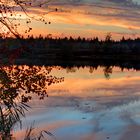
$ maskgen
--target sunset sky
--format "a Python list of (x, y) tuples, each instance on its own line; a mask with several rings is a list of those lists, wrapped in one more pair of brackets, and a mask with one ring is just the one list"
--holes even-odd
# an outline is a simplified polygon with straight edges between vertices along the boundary
[[(77, 37), (79, 36), (88, 38), (92, 38), (97, 36), (101, 39), (104, 39), (106, 34), (111, 31), (113, 38), (114, 39), (118, 39), (122, 38), (122, 36), (128, 37), (135, 38), (140, 36), (140, 0), (52, 0), (49, 4), (48, 8), (53, 9), (57, 8), (59, 10), (56, 12), (50, 12), (50, 13), (46, 15), (46, 19), (52, 23), (50, 25), (46, 25), (40, 22), (36, 21), (32, 21), (31, 27), (32, 25), (33, 29), (34, 30), (30, 33), (36, 35), (41, 34), (45, 36), (47, 36), (47, 34), (52, 34), (53, 37), (61, 37), (70, 36)], [(30, 9), (30, 13), (33, 14), (42, 14), (46, 12), (47, 7), (44, 6), (42, 9)]]

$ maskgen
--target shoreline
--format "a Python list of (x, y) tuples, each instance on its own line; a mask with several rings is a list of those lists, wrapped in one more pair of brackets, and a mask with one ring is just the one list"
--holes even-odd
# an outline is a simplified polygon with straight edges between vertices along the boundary
[(32, 65), (43, 66), (60, 66), (65, 68), (68, 67), (80, 67), (89, 66), (97, 68), (98, 66), (105, 67), (111, 67), (109, 66), (115, 67), (113, 66), (119, 67), (123, 69), (125, 68), (130, 69), (140, 70), (140, 55), (138, 58), (137, 56), (131, 57), (121, 57), (109, 56), (105, 55), (107, 56), (102, 56), (102, 58), (99, 56), (97, 56), (93, 58), (86, 56), (86, 59), (83, 55), (80, 59), (78, 55), (77, 58), (69, 59), (65, 59), (63, 60), (59, 58), (54, 59), (50, 58), (43, 59), (35, 58), (34, 57), (30, 59), (28, 58), (24, 58), (24, 57), (16, 59), (11, 62), (9, 58), (6, 58), (0, 59), (1, 65), (27, 65), (34, 66)]

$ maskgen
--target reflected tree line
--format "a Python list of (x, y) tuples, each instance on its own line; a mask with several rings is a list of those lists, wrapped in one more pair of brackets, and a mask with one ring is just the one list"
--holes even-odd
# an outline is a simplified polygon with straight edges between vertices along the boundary
[[(51, 70), (52, 72), (53, 67), (33, 66), (17, 66), (14, 65), (10, 66), (6, 66), (0, 67), (0, 140), (8, 140), (12, 139), (11, 131), (16, 123), (18, 123), (22, 124), (21, 119), (21, 117), (25, 117), (25, 113), (29, 108), (29, 107), (27, 103), (32, 99), (32, 94), (37, 94), (39, 98), (39, 99), (43, 99), (46, 95), (48, 98), (47, 90), (48, 86), (64, 81), (63, 77), (59, 78), (51, 75)], [(26, 137), (25, 135), (25, 140), (31, 140), (32, 138), (31, 139), (32, 128), (30, 128), (27, 132)], [(43, 130), (38, 137), (38, 138), (35, 139), (40, 139), (43, 134)], [(49, 132), (45, 131), (44, 132), (50, 135), (53, 135)]]
[[(89, 72), (89, 73), (93, 74), (91, 73), (95, 74), (93, 73), (99, 69), (97, 68), (101, 68), (101, 69), (103, 72), (104, 76), (106, 79), (110, 79), (111, 78), (111, 74), (113, 74), (113, 69), (117, 66), (113, 66), (109, 65), (107, 66), (108, 65), (104, 66), (76, 66), (62, 67), (67, 70), (65, 71), (68, 73), (72, 73), (76, 72), (80, 69), (82, 69), (87, 68)], [(120, 67), (117, 68), (121, 69), (119, 70), (123, 72), (125, 70), (129, 70), (127, 71), (134, 69), (132, 70), (136, 70), (134, 68)]]

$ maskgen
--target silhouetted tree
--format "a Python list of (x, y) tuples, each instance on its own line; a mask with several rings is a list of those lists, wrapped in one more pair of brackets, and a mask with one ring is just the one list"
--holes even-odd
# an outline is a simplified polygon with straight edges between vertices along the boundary
[[(46, 20), (45, 17), (46, 14), (53, 11), (57, 11), (57, 7), (56, 9), (50, 9), (49, 10), (48, 5), (51, 0), (40, 0), (42, 1), (36, 0), (0, 0), (0, 23), (1, 25), (0, 38), (5, 38), (12, 35), (13, 36), (17, 38), (15, 39), (18, 39), (20, 43), (19, 48), (12, 53), (7, 56), (8, 58), (9, 56), (10, 63), (13, 63), (21, 54), (23, 52), (26, 50), (25, 46), (23, 45), (24, 43), (22, 39), (23, 38), (22, 34), (20, 34), (18, 29), (19, 29), (21, 23), (19, 22), (22, 20), (22, 16), (23, 14), (25, 19), (26, 23), (26, 29), (24, 34), (27, 33), (29, 33), (32, 29), (33, 28), (29, 25), (32, 21), (33, 20), (44, 22), (44, 24), (51, 24), (51, 22)], [(29, 11), (33, 8), (40, 8), (44, 6), (45, 7), (46, 13), (42, 15), (42, 14), (34, 16), (31, 15)], [(21, 12), (22, 14), (20, 14)]]
[[(44, 22), (45, 24), (49, 23), (48, 24), (52, 23), (50, 21), (46, 21), (45, 16), (46, 15), (35, 16), (31, 16), (28, 11), (32, 8), (42, 8), (40, 7), (45, 6), (45, 8), (47, 8), (48, 3), (52, 0), (44, 0), (40, 1), (36, 0), (0, 0), (0, 23), (2, 24), (1, 29), (1, 35), (4, 37), (10, 34), (11, 33), (17, 38), (21, 37), (21, 36), (18, 31), (18, 27), (20, 26), (20, 22), (19, 20), (21, 17), (22, 15), (17, 11), (21, 11), (24, 16), (25, 18), (26, 16), (26, 22), (28, 29), (24, 32), (26, 33), (30, 32), (32, 29), (29, 25), (33, 19)], [(47, 9), (46, 10), (46, 14), (49, 14), (47, 13), (51, 11), (48, 9)], [(57, 10), (58, 9), (56, 9), (53, 10)]]
[(105, 42), (111, 42), (112, 37), (111, 33), (107, 33), (106, 37), (105, 38)]
[(40, 99), (42, 99), (46, 96), (48, 96), (47, 93), (47, 87), (53, 84), (61, 82), (65, 79), (63, 78), (58, 78), (54, 76), (50, 75), (49, 75), (52, 69), (52, 67), (47, 67), (31, 66), (33, 67), (25, 66), (11, 66), (5, 67), (7, 66), (3, 67), (0, 67), (0, 139), (4, 140), (8, 140), (5, 138), (10, 138), (11, 134), (10, 134), (12, 127), (13, 129), (14, 124), (18, 122), (21, 123), (21, 116), (25, 116), (25, 110), (27, 110), (29, 106), (26, 103), (32, 99), (31, 92), (32, 94), (36, 94), (38, 95)]

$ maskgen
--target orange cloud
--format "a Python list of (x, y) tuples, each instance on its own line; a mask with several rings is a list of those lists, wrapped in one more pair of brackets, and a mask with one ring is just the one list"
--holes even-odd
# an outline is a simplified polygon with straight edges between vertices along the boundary
[[(36, 35), (41, 34), (45, 36), (48, 34), (52, 34), (55, 36), (60, 36), (63, 34), (66, 36), (77, 36), (88, 37), (99, 36), (102, 40), (107, 32), (112, 32), (114, 38), (121, 38), (122, 36), (133, 37), (135, 37), (133, 35), (139, 36), (140, 34), (140, 28), (139, 11), (135, 9), (128, 7), (123, 8), (121, 7), (115, 7), (113, 4), (113, 7), (108, 6), (104, 5), (95, 4), (90, 5), (87, 4), (83, 5), (79, 5), (76, 7), (73, 5), (58, 5), (52, 4), (52, 6), (50, 5), (49, 7), (45, 8), (30, 8), (29, 11), (29, 15), (33, 17), (35, 17), (43, 15), (44, 17), (47, 21), (51, 21), (52, 25), (47, 26), (43, 26), (42, 22), (38, 23), (33, 20), (32, 22), (33, 30), (32, 34)], [(22, 20), (27, 18), (25, 14), (22, 14)], [(59, 11), (55, 12), (54, 11), (57, 6), (58, 10)], [(40, 32), (39, 32), (38, 25), (40, 29)], [(48, 12), (50, 11), (48, 10), (52, 11), (54, 12)], [(25, 21), (21, 21), (22, 23)], [(23, 26), (26, 27), (26, 25)], [(130, 10), (131, 9), (131, 13)]]

